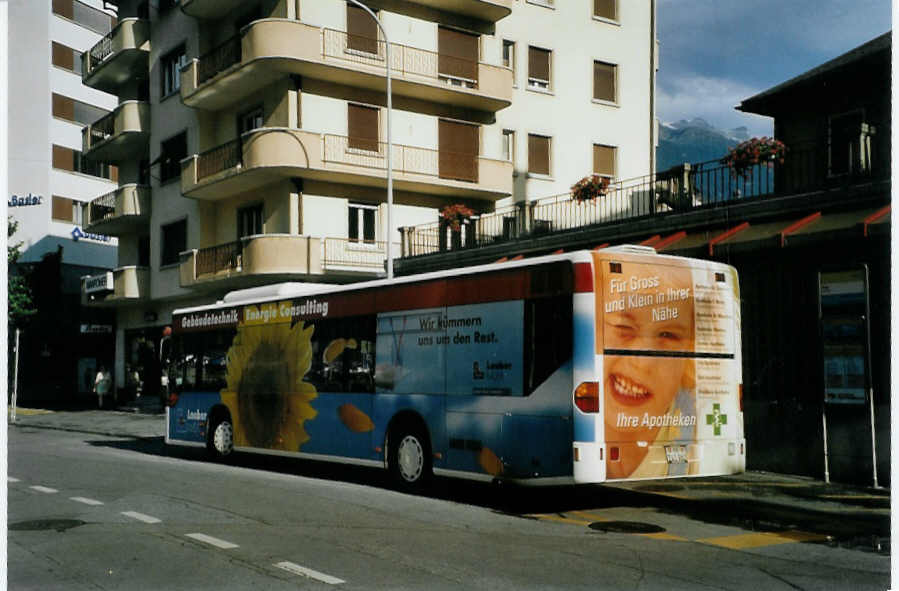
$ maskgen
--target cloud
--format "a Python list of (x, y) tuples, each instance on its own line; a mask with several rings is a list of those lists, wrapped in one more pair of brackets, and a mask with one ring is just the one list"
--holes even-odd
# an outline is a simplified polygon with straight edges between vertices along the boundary
[(698, 75), (675, 78), (666, 84), (659, 84), (658, 93), (657, 116), (664, 122), (668, 122), (699, 117), (716, 127), (724, 129), (746, 126), (751, 135), (772, 135), (773, 122), (771, 118), (745, 114), (733, 108), (742, 101), (765, 89), (752, 87), (742, 82), (724, 78), (716, 78)]

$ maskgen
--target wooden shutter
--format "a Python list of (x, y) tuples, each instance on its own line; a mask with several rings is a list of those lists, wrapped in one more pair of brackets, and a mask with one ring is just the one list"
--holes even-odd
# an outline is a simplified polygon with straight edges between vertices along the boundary
[(53, 13), (71, 20), (74, 18), (74, 0), (53, 0), (52, 5), (52, 9)]
[(54, 117), (58, 117), (70, 121), (75, 121), (74, 109), (75, 101), (72, 99), (52, 92), (52, 113)]
[(73, 222), (73, 208), (74, 200), (54, 195), (52, 197), (52, 205), (51, 216), (53, 220), (69, 222)]
[(374, 19), (364, 10), (348, 3), (346, 16), (347, 24), (347, 48), (354, 50), (361, 51), (373, 54), (378, 54), (378, 26)]
[(537, 174), (550, 175), (550, 138), (544, 136), (528, 135), (528, 171)]
[(52, 162), (53, 168), (70, 171), (74, 171), (74, 151), (68, 148), (56, 145), (53, 145), (52, 152)]
[(478, 169), (479, 135), (478, 126), (440, 119), (439, 124), (439, 178), (455, 179), (474, 182), (478, 182)]
[(379, 152), (379, 129), (378, 125), (379, 109), (355, 104), (348, 103), (348, 148), (375, 152)]
[(478, 81), (479, 36), (441, 27), (438, 30), (438, 70), (441, 75)]
[(616, 102), (616, 90), (615, 85), (616, 71), (617, 67), (614, 65), (594, 61), (594, 99)]
[(530, 78), (548, 82), (550, 79), (550, 51), (534, 47), (529, 47), (529, 64), (528, 77)]
[(617, 0), (594, 0), (594, 14), (595, 16), (612, 20), (617, 20)]
[(109, 168), (110, 177), (109, 177), (112, 182), (118, 182), (118, 167), (114, 165), (110, 165)]
[(593, 172), (600, 175), (614, 177), (615, 175), (615, 158), (616, 148), (607, 146), (593, 144)]
[(64, 45), (54, 41), (52, 44), (52, 65), (74, 71), (74, 60), (75, 62), (74, 50)]

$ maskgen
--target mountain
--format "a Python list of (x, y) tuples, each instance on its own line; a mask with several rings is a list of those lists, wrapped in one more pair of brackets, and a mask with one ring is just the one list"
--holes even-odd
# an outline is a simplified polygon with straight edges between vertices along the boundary
[(746, 127), (740, 127), (730, 130), (719, 130), (701, 118), (694, 119), (661, 124), (659, 130), (659, 144), (657, 148), (657, 170), (662, 171), (685, 162), (693, 163), (719, 159), (725, 155), (729, 149), (750, 138)]

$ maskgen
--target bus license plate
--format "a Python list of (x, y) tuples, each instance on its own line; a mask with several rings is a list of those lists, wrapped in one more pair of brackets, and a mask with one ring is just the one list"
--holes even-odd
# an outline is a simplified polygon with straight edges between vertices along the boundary
[(675, 446), (665, 446), (666, 457), (668, 464), (680, 464), (687, 463), (687, 459), (686, 446), (682, 445), (677, 445)]

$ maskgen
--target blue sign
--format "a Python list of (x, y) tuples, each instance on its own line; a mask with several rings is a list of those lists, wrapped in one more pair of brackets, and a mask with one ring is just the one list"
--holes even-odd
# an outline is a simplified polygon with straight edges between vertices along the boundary
[(109, 236), (98, 234), (84, 232), (80, 227), (76, 226), (71, 232), (71, 235), (74, 241), (76, 242), (81, 239), (85, 239), (104, 242), (108, 242), (112, 239)]

